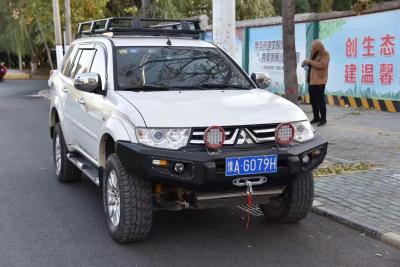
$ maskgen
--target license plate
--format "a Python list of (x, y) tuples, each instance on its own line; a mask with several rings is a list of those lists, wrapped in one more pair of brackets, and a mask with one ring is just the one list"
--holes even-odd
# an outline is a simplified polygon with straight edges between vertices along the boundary
[(252, 174), (269, 173), (277, 173), (277, 155), (262, 155), (260, 156), (236, 157), (226, 158), (226, 166), (225, 175), (227, 176), (248, 175)]

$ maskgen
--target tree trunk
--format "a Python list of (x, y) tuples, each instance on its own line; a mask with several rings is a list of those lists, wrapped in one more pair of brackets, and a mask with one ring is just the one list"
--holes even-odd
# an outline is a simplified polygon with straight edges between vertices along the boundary
[(49, 64), (51, 69), (53, 69), (54, 68), (51, 56), (51, 53), (49, 48), (46, 42), (45, 38), (41, 25), (40, 21), (36, 18), (36, 21), (38, 29), (40, 35), (45, 48)]
[(283, 24), (282, 28), (283, 44), (283, 52), (284, 74), (285, 94), (288, 100), (296, 104), (298, 103), (298, 86), (297, 73), (296, 71), (297, 67), (297, 63), (295, 41), (295, 0), (282, 0), (282, 18)]
[(145, 18), (150, 18), (151, 16), (150, 10), (151, 4), (151, 0), (141, 0), (141, 9), (142, 17)]
[(18, 51), (18, 55), (19, 69), (21, 72), (23, 70), (23, 66), (22, 55), (20, 51)]

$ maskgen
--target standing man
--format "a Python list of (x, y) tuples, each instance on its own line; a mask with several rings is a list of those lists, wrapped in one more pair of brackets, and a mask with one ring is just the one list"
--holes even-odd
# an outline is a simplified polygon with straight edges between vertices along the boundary
[(311, 102), (314, 117), (311, 123), (318, 123), (318, 127), (327, 124), (326, 115), (325, 88), (327, 82), (328, 76), (328, 68), (330, 57), (329, 53), (324, 47), (320, 40), (313, 40), (311, 47), (311, 55), (310, 59), (305, 59), (302, 63), (302, 67), (308, 66), (307, 81), (309, 85), (310, 102)]

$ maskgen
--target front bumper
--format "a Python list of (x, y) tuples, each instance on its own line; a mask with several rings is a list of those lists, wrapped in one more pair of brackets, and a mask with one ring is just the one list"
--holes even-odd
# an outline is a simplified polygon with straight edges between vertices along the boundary
[[(313, 140), (306, 143), (296, 145), (286, 148), (280, 148), (274, 147), (270, 148), (236, 149), (231, 148), (227, 149), (223, 149), (220, 153), (210, 154), (204, 151), (171, 150), (152, 148), (137, 144), (120, 141), (116, 143), (116, 152), (123, 165), (129, 172), (147, 179), (164, 184), (176, 186), (200, 192), (213, 192), (233, 190), (238, 188), (232, 184), (232, 180), (240, 176), (225, 176), (225, 159), (228, 157), (238, 157), (276, 154), (278, 157), (278, 173), (268, 174), (249, 175), (245, 177), (260, 176), (266, 176), (268, 181), (264, 184), (256, 187), (261, 188), (269, 188), (286, 186), (290, 184), (295, 174), (310, 171), (314, 169), (321, 164), (327, 152), (327, 141), (318, 134)], [(155, 158), (169, 161), (166, 167), (155, 166), (152, 162)], [(185, 168), (184, 172), (180, 174), (175, 172), (173, 167), (176, 162), (184, 164)], [(303, 154), (310, 154), (310, 161), (306, 164), (302, 162)], [(318, 149), (320, 153), (311, 153)]]

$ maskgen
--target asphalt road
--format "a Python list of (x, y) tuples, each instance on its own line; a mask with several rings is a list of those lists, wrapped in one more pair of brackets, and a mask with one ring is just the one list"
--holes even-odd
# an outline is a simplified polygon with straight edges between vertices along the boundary
[(33, 96), (41, 89), (46, 88), (46, 81), (6, 81), (0, 85), (0, 266), (217, 266), (400, 266), (400, 251), (390, 247), (344, 226), (314, 214), (310, 214), (303, 222), (293, 225), (275, 225), (259, 217), (253, 219), (250, 230), (246, 231), (243, 212), (232, 209), (223, 209), (200, 211), (174, 212), (159, 212), (155, 214), (153, 230), (148, 241), (127, 245), (120, 245), (114, 242), (108, 234), (103, 214), (100, 190), (86, 178), (75, 184), (61, 184), (56, 181), (52, 164), (51, 144), (48, 128), (48, 100)]

